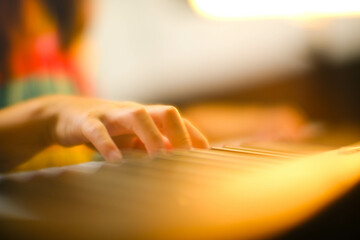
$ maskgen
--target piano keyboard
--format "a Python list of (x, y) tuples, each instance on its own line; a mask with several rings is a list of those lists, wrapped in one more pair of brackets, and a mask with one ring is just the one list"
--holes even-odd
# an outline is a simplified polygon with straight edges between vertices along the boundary
[(360, 154), (357, 150), (345, 155), (343, 150), (336, 150), (318, 154), (308, 154), (256, 148), (225, 146), (227, 147), (215, 147), (210, 150), (175, 151), (149, 159), (141, 153), (129, 153), (122, 164), (109, 164), (102, 162), (96, 162), (64, 168), (49, 169), (28, 173), (4, 175), (0, 180), (0, 235), (21, 237), (26, 236), (60, 238), (76, 238), (95, 239), (99, 238), (120, 239), (258, 239), (274, 237), (301, 223), (312, 216), (345, 193), (358, 182), (360, 175)]

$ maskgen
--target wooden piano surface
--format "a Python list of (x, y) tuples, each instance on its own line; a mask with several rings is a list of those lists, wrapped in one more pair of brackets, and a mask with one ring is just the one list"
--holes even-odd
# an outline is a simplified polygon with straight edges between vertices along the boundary
[(360, 176), (360, 150), (357, 146), (318, 153), (308, 150), (300, 154), (295, 151), (284, 151), (259, 148), (242, 148), (229, 146), (210, 150), (175, 151), (170, 154), (160, 155), (152, 159), (145, 158), (140, 154), (130, 154), (121, 165), (113, 165), (97, 162), (71, 167), (50, 169), (29, 173), (2, 175), (0, 182), (0, 235), (21, 238), (30, 236), (35, 238), (128, 239), (265, 239), (277, 237), (311, 218), (330, 204), (340, 198), (358, 183)]

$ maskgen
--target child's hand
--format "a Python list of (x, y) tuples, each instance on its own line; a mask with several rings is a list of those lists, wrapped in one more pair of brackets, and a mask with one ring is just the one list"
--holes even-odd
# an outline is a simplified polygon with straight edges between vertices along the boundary
[(55, 115), (50, 125), (51, 132), (50, 137), (52, 141), (65, 146), (70, 146), (85, 143), (89, 143), (95, 147), (108, 161), (119, 161), (122, 157), (120, 150), (124, 148), (130, 149), (144, 147), (151, 155), (159, 151), (163, 151), (167, 148), (176, 148), (189, 149), (193, 147), (200, 148), (209, 148), (208, 143), (205, 137), (187, 120), (183, 119), (175, 107), (164, 105), (143, 105), (131, 102), (119, 102), (96, 99), (78, 97), (62, 96), (53, 96), (50, 101), (53, 101), (53, 108)]
[(0, 171), (6, 171), (26, 161), (50, 145), (57, 143), (64, 146), (72, 146), (80, 144), (89, 144), (97, 149), (107, 161), (118, 161), (122, 158), (121, 149), (132, 149), (145, 148), (150, 155), (171, 148), (189, 149), (193, 147), (198, 148), (209, 148), (208, 141), (190, 122), (182, 118), (175, 107), (162, 105), (143, 105), (131, 102), (119, 102), (90, 98), (54, 95), (42, 97), (31, 100), (0, 110), (0, 154), (1, 158), (0, 165)]

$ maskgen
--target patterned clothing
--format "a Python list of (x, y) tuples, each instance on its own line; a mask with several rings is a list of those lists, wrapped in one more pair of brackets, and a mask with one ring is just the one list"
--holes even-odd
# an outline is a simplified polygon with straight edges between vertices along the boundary
[[(4, 107), (29, 99), (43, 95), (52, 94), (69, 94), (92, 95), (93, 91), (89, 84), (85, 80), (79, 71), (70, 55), (61, 50), (58, 39), (55, 34), (48, 34), (40, 37), (24, 46), (11, 52), (9, 59), (11, 77), (5, 81), (0, 77), (0, 108)], [(93, 155), (93, 151), (83, 146), (68, 148), (57, 146), (53, 146), (48, 149), (40, 153), (32, 159), (19, 167), (15, 170), (33, 170), (45, 167), (60, 166), (89, 161)]]
[(94, 91), (79, 72), (74, 62), (68, 54), (62, 52), (55, 34), (48, 34), (37, 39), (32, 43), (22, 48), (12, 52), (9, 59), (11, 77), (5, 81), (0, 78), (0, 108), (35, 97), (48, 94), (71, 94), (92, 95)]

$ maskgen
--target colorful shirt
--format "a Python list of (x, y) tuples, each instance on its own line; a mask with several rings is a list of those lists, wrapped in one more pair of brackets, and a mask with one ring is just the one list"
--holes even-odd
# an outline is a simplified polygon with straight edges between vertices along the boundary
[(0, 78), (0, 107), (3, 107), (32, 98), (48, 94), (70, 94), (93, 95), (93, 90), (89, 83), (84, 78), (79, 71), (73, 59), (60, 48), (59, 43), (55, 34), (48, 34), (39, 38), (20, 49), (17, 49), (11, 53), (9, 58), (11, 78), (6, 80)]
[[(93, 95), (93, 90), (91, 86), (80, 73), (76, 64), (69, 54), (66, 54), (61, 48), (58, 40), (55, 34), (48, 34), (42, 36), (22, 47), (11, 52), (9, 59), (10, 67), (9, 71), (11, 75), (9, 79), (0, 79), (0, 108), (4, 107), (29, 99), (43, 95), (52, 94), (62, 94)], [(70, 148), (66, 148), (58, 146), (53, 146), (48, 149), (40, 153), (32, 159), (17, 168), (16, 170), (33, 170), (46, 167), (59, 166), (89, 161), (93, 155), (93, 151), (84, 146)]]

